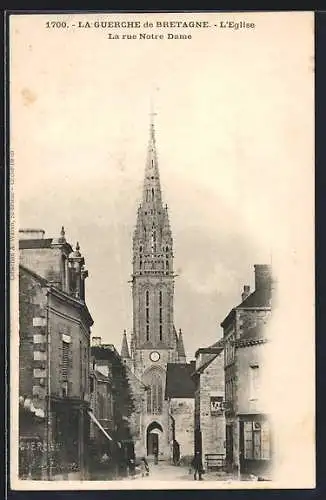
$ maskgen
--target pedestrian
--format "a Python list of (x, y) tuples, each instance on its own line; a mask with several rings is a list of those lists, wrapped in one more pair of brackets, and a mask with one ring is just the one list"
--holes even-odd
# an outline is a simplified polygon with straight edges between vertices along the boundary
[(180, 466), (180, 446), (178, 442), (176, 440), (176, 465)]
[(141, 469), (142, 477), (150, 475), (149, 474), (149, 466), (147, 461), (145, 457), (142, 457), (141, 460)]
[(173, 461), (174, 465), (180, 465), (180, 448), (179, 444), (175, 439), (173, 442)]
[(197, 473), (198, 475), (198, 479), (201, 480), (202, 480), (203, 468), (201, 455), (199, 451), (196, 451), (196, 452), (191, 464), (193, 469), (194, 469), (194, 480), (197, 480)]
[(157, 465), (158, 463), (158, 448), (155, 446), (153, 450), (154, 460), (154, 464)]

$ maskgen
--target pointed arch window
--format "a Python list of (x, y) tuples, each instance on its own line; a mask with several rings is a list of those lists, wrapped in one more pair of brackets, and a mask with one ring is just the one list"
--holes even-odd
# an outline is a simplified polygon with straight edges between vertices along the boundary
[(149, 315), (149, 292), (150, 291), (146, 290), (145, 295), (145, 306), (146, 324), (146, 341), (149, 341), (150, 334)]
[(162, 304), (163, 300), (162, 298), (163, 296), (162, 291), (159, 291), (159, 338), (161, 342), (162, 340), (163, 335), (162, 320)]
[(158, 415), (162, 414), (163, 404), (163, 388), (162, 379), (159, 373), (155, 372), (152, 372), (149, 377), (149, 382), (147, 385), (148, 389), (147, 390), (147, 413), (149, 414)]
[(155, 252), (156, 252), (156, 231), (154, 231), (156, 230), (152, 231), (152, 251)]

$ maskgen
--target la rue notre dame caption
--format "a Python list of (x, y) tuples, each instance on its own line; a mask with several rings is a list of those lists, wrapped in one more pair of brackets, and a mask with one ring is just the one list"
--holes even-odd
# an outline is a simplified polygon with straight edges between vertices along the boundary
[[(139, 21), (113, 21), (105, 20), (93, 21), (81, 20), (73, 22), (69, 22), (64, 20), (46, 21), (45, 26), (48, 29), (61, 29), (84, 30), (96, 29), (99, 30), (123, 30), (118, 32), (104, 32), (107, 38), (113, 40), (157, 40), (190, 39), (194, 36), (189, 32), (190, 30), (209, 29), (240, 31), (255, 30), (256, 24), (247, 20), (236, 21), (224, 19), (213, 23), (206, 21), (147, 21), (143, 22)], [(168, 29), (173, 32), (163, 32), (160, 30), (166, 30)], [(149, 31), (136, 32), (132, 30), (144, 30)], [(157, 28), (158, 32), (152, 32), (150, 31)], [(176, 29), (181, 30), (176, 33)]]

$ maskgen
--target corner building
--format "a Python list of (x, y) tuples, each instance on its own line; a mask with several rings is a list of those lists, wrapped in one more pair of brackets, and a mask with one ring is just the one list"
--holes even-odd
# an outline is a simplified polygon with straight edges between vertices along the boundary
[(174, 324), (174, 284), (173, 257), (173, 240), (169, 221), (167, 205), (163, 206), (156, 146), (154, 124), (151, 122), (143, 189), (142, 201), (138, 209), (135, 229), (133, 237), (133, 272), (132, 277), (133, 325), (129, 348), (126, 335), (123, 339), (121, 356), (133, 373), (146, 387), (146, 393), (136, 414), (137, 430), (134, 438), (136, 454), (154, 455), (157, 449), (159, 459), (168, 459), (171, 455), (171, 445), (169, 437), (169, 421), (168, 402), (164, 399), (167, 363), (185, 363), (186, 359), (181, 331), (177, 334)]

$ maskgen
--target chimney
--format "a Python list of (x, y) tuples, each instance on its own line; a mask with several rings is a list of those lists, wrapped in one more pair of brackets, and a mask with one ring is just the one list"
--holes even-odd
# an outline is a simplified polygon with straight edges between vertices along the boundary
[(242, 300), (242, 303), (250, 294), (250, 286), (248, 285), (244, 285), (243, 291), (241, 296)]
[(256, 265), (258, 264), (254, 265), (255, 275), (255, 288), (256, 290), (265, 289), (270, 289), (272, 284), (272, 276), (271, 267), (270, 265), (262, 264)]
[(101, 345), (101, 337), (97, 336), (98, 337), (92, 337), (92, 339), (91, 343), (92, 347), (99, 346)]
[(25, 229), (20, 229), (19, 232), (19, 238), (20, 240), (37, 239), (44, 239), (45, 231), (46, 230), (40, 229), (35, 229), (27, 228)]

